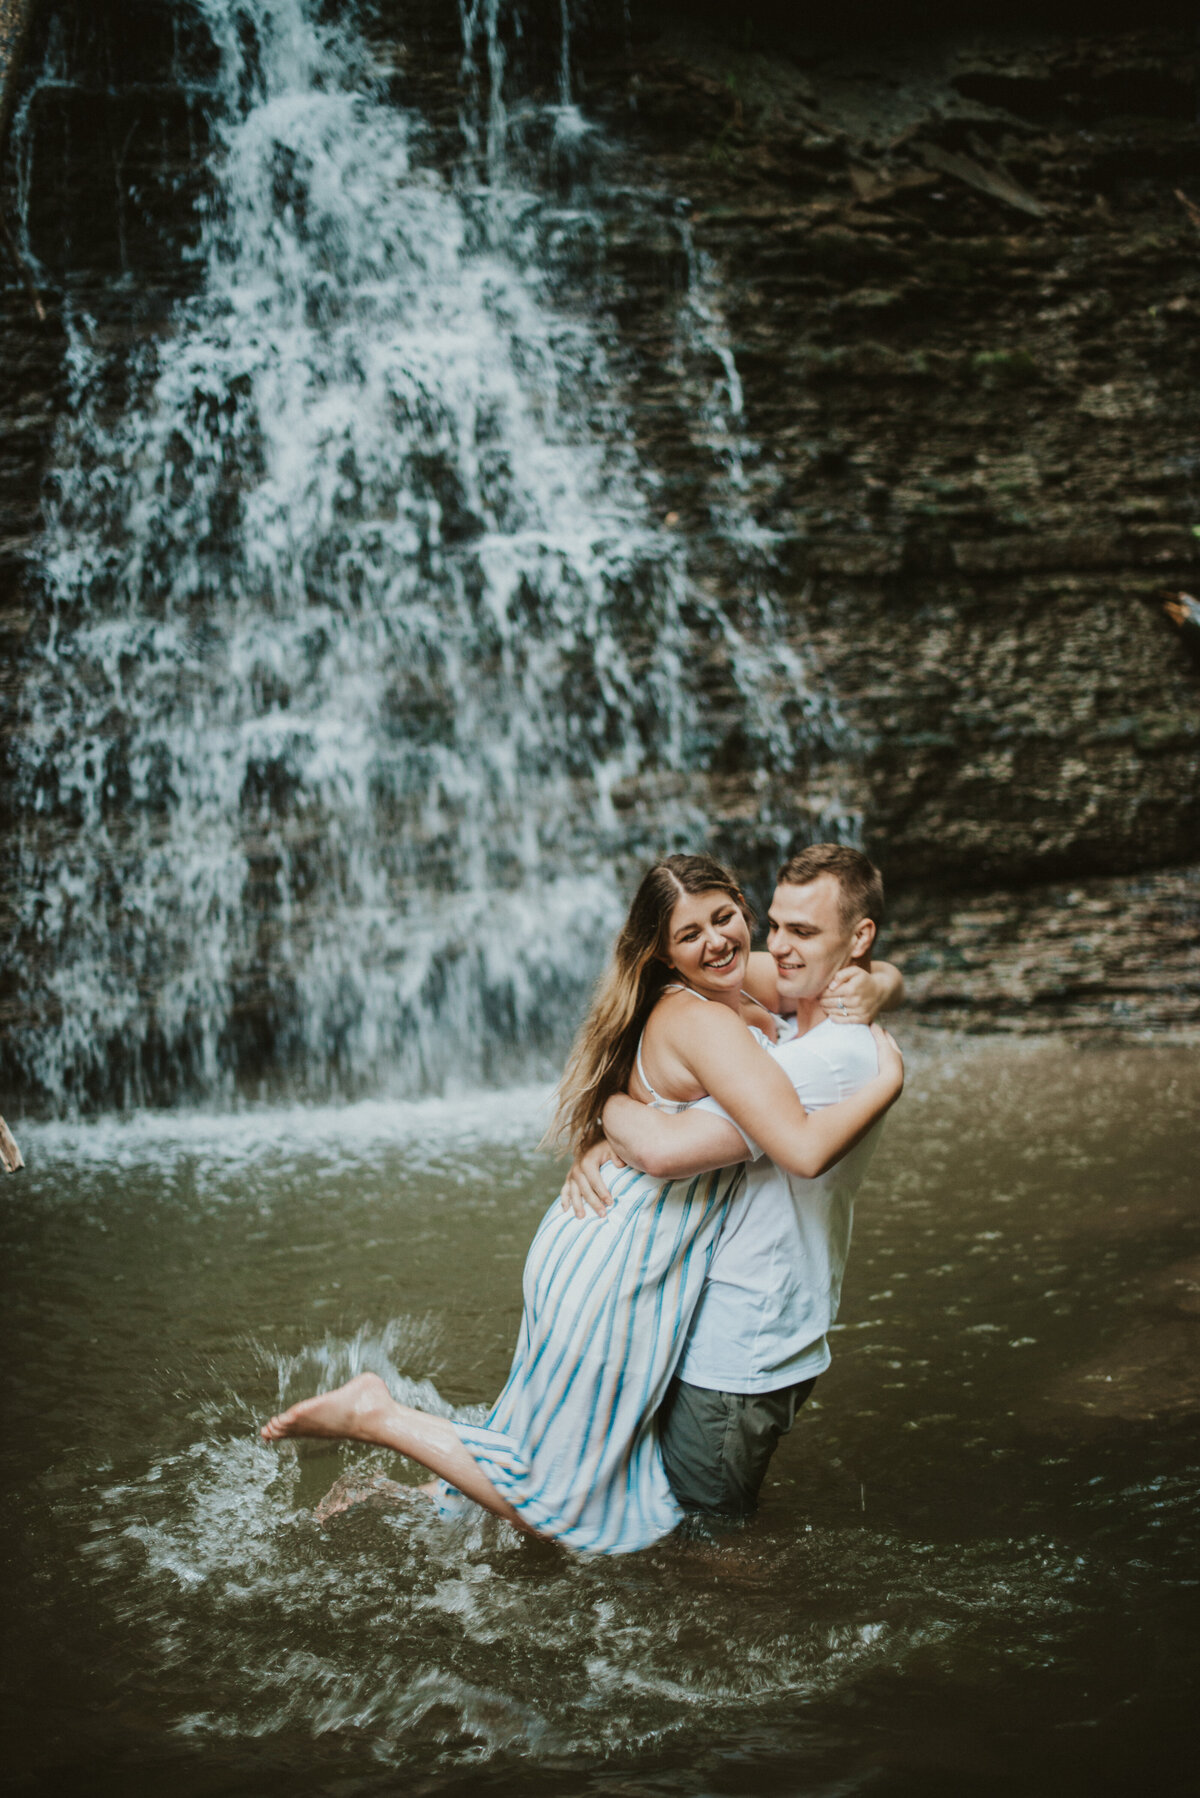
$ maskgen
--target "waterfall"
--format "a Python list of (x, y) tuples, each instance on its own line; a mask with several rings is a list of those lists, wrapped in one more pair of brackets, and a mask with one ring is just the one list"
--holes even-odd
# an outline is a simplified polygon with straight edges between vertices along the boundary
[[(413, 1090), (524, 1074), (560, 1049), (607, 949), (631, 870), (660, 852), (712, 842), (711, 776), (733, 735), (756, 770), (742, 836), (779, 849), (817, 813), (828, 831), (853, 832), (837, 802), (784, 791), (800, 745), (838, 745), (842, 729), (796, 653), (779, 649), (767, 543), (737, 525), (744, 425), (735, 363), (694, 251), (677, 331), (678, 377), (710, 367), (698, 428), (712, 437), (714, 524), (748, 583), (735, 608), (695, 579), (684, 534), (664, 520), (599, 312), (558, 297), (554, 272), (603, 241), (602, 198), (514, 156), (500, 0), (463, 0), (462, 154), (438, 160), (423, 119), (391, 98), (351, 12), (333, 24), (316, 0), (190, 0), (215, 44), (212, 170), (200, 221), (197, 280), (158, 337), (116, 352), (86, 307), (65, 294), (70, 400), (59, 425), (35, 577), (43, 611), (24, 672), (18, 734), (16, 950), (10, 969), (24, 1006), (5, 1048), (10, 1073), (35, 1101), (58, 1108), (289, 1091)], [(558, 104), (523, 108), (527, 141), (541, 130), (558, 162), (591, 128), (571, 104), (566, 0)]]

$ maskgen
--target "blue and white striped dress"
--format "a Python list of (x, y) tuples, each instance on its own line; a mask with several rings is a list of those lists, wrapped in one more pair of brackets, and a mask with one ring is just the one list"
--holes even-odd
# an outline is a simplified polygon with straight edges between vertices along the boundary
[[(582, 1222), (554, 1201), (535, 1235), (523, 1272), (524, 1309), (518, 1344), (507, 1383), (484, 1425), (454, 1419), (455, 1430), (494, 1486), (532, 1528), (583, 1552), (616, 1554), (643, 1549), (676, 1528), (683, 1514), (668, 1484), (658, 1442), (656, 1415), (682, 1351), (729, 1200), (739, 1191), (745, 1171), (741, 1165), (666, 1183), (634, 1169), (605, 1164), (603, 1174), (615, 1201), (604, 1220), (590, 1212)], [(689, 1106), (656, 1098), (657, 1108), (679, 1112)]]

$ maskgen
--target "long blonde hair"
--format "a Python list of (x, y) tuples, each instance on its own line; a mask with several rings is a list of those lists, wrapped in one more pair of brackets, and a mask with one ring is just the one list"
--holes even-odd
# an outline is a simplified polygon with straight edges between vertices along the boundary
[(727, 893), (752, 927), (753, 917), (734, 875), (709, 855), (671, 855), (654, 864), (642, 878), (606, 969), (572, 1048), (558, 1089), (555, 1115), (544, 1139), (544, 1147), (566, 1146), (576, 1156), (592, 1145), (601, 1134), (600, 1115), (607, 1098), (626, 1088), (633, 1067), (640, 1033), (672, 972), (666, 960), (671, 915), (681, 895), (717, 890)]

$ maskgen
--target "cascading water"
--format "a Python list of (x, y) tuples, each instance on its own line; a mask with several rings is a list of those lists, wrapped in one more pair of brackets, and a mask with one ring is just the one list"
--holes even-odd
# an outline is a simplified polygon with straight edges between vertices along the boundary
[(524, 110), (552, 144), (553, 180), (510, 167), (500, 0), (463, 6), (463, 152), (449, 170), (432, 157), (423, 121), (390, 100), (351, 17), (330, 25), (312, 0), (191, 0), (215, 44), (214, 155), (198, 251), (201, 278), (155, 342), (115, 352), (88, 311), (65, 299), (71, 393), (58, 435), (38, 576), (45, 614), (23, 677), (18, 767), (16, 984), (24, 997), (5, 1055), (20, 1090), (53, 1107), (216, 1096), (284, 1080), (301, 1091), (413, 1088), (518, 1072), (570, 1027), (620, 912), (622, 883), (638, 858), (711, 841), (710, 778), (735, 739), (755, 771), (741, 839), (779, 847), (799, 830), (853, 831), (853, 820), (780, 779), (840, 731), (795, 654), (779, 650), (759, 539), (736, 525), (742, 430), (736, 370), (695, 256), (679, 316), (679, 359), (715, 369), (699, 427), (711, 435), (716, 529), (747, 580), (737, 606), (721, 603), (691, 574), (683, 536), (662, 521), (597, 313), (554, 299), (554, 273), (603, 239), (600, 198), (560, 179), (588, 127), (571, 104), (566, 8), (558, 105)]

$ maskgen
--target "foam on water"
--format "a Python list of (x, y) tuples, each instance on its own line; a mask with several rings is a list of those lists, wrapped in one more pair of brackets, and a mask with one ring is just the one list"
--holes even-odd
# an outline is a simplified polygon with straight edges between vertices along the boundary
[[(535, 1543), (477, 1512), (445, 1523), (419, 1497), (369, 1500), (320, 1528), (310, 1511), (316, 1494), (347, 1466), (367, 1478), (389, 1459), (361, 1448), (307, 1462), (289, 1445), (272, 1450), (250, 1435), (247, 1406), (232, 1400), (189, 1449), (155, 1459), (141, 1478), (103, 1490), (87, 1550), (93, 1584), (118, 1594), (125, 1625), (150, 1630), (165, 1691), (177, 1694), (175, 1728), (189, 1737), (339, 1736), (389, 1766), (469, 1765), (481, 1759), (648, 1752), (682, 1735), (697, 1740), (785, 1725), (795, 1707), (879, 1672), (952, 1657), (959, 1672), (1028, 1657), (1028, 1641), (1074, 1603), (1086, 1562), (1050, 1540), (1011, 1538), (960, 1548), (855, 1529), (705, 1543), (669, 1543), (633, 1562), (586, 1561)], [(330, 1357), (331, 1375), (368, 1362), (385, 1369), (404, 1395), (414, 1388), (399, 1370), (420, 1352), (422, 1326), (400, 1319), (370, 1342), (313, 1345), (310, 1355)], [(205, 1708), (187, 1704), (187, 1686), (205, 1688)]]
[(404, 1147), (415, 1165), (423, 1165), (422, 1157), (460, 1156), (479, 1146), (533, 1149), (549, 1119), (554, 1088), (540, 1085), (500, 1090), (478, 1089), (454, 1096), (406, 1100), (363, 1100), (348, 1104), (263, 1106), (228, 1112), (179, 1109), (168, 1111), (143, 1110), (123, 1116), (111, 1113), (90, 1119), (29, 1121), (21, 1126), (22, 1143), (43, 1168), (56, 1164), (82, 1171), (89, 1165), (108, 1168), (163, 1167), (186, 1155), (202, 1156), (211, 1169), (249, 1170), (258, 1161), (284, 1162), (349, 1157), (365, 1160), (384, 1150)]

